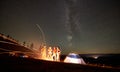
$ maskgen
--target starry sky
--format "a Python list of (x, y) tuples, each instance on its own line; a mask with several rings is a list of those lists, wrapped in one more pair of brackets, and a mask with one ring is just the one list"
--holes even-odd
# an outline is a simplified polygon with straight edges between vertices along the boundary
[[(63, 0), (1, 0), (0, 3), (0, 33), (7, 35), (9, 35), (15, 39), (19, 40), (19, 42), (23, 42), (25, 41), (28, 43), (34, 43), (34, 48), (39, 48), (40, 45), (43, 41), (42, 33), (43, 31), (45, 39), (47, 45), (50, 46), (59, 46), (63, 54), (66, 54), (70, 52), (75, 52), (83, 54), (96, 53), (120, 53), (120, 5), (118, 1), (119, 0), (69, 0), (75, 2), (72, 10), (66, 10), (67, 8), (67, 3)], [(68, 24), (68, 22), (69, 12), (73, 12), (73, 16), (74, 20), (73, 24)], [(71, 30), (73, 36), (69, 36), (69, 30)], [(42, 32), (39, 29), (36, 24), (38, 24), (42, 30)], [(71, 28), (71, 29), (68, 28), (72, 27)], [(71, 39), (70, 41), (68, 40)]]

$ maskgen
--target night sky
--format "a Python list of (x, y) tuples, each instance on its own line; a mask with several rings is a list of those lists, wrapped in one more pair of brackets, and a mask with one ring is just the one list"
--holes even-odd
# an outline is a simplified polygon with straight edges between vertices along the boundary
[[(29, 43), (34, 43), (34, 48), (39, 48), (40, 45), (42, 41), (42, 37), (41, 32), (37, 26), (35, 25), (37, 24), (39, 25), (44, 33), (46, 42), (48, 46), (60, 46), (62, 51), (62, 54), (66, 54), (70, 52), (75, 52), (83, 54), (94, 53), (120, 53), (120, 4), (119, 0), (73, 0), (75, 6), (71, 11), (75, 12), (75, 18), (73, 17), (75, 20), (75, 24), (69, 24), (66, 27), (68, 20), (67, 21), (68, 11), (66, 11), (67, 6), (65, 0), (1, 0), (0, 3), (0, 33), (7, 35), (9, 35), (15, 39), (20, 40), (18, 41), (23, 42), (25, 41)], [(71, 26), (72, 37), (69, 36), (69, 26)], [(69, 47), (69, 39), (71, 39), (71, 44)]]

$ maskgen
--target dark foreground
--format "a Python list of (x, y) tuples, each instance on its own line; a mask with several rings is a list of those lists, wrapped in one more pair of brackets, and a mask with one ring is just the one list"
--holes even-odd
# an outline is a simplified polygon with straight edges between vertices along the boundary
[(3, 72), (19, 72), (17, 71), (22, 72), (120, 72), (120, 69), (118, 68), (101, 67), (95, 66), (85, 65), (73, 64), (69, 64), (61, 62), (55, 62), (40, 60), (28, 58), (24, 58), (16, 57), (5, 55), (0, 55), (0, 70), (1, 68), (0, 72), (2, 71)]

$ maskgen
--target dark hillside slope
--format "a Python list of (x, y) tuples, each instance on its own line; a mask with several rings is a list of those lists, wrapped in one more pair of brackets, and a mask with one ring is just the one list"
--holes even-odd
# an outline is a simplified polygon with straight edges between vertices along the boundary
[(54, 62), (42, 60), (33, 59), (29, 58), (24, 58), (16, 57), (5, 55), (0, 55), (0, 64), (1, 70), (5, 71), (4, 72), (8, 71), (9, 72), (18, 72), (16, 71), (25, 72), (120, 72), (120, 69), (110, 68), (101, 67), (93, 66), (86, 65), (74, 64), (59, 62)]

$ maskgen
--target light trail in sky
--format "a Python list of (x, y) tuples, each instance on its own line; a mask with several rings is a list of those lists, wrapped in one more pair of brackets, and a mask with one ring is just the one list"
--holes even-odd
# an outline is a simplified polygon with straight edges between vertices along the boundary
[(42, 46), (46, 45), (45, 35), (42, 29), (39, 25), (40, 24), (36, 24), (36, 25), (39, 29), (40, 33), (41, 31), (43, 41), (42, 44)]

